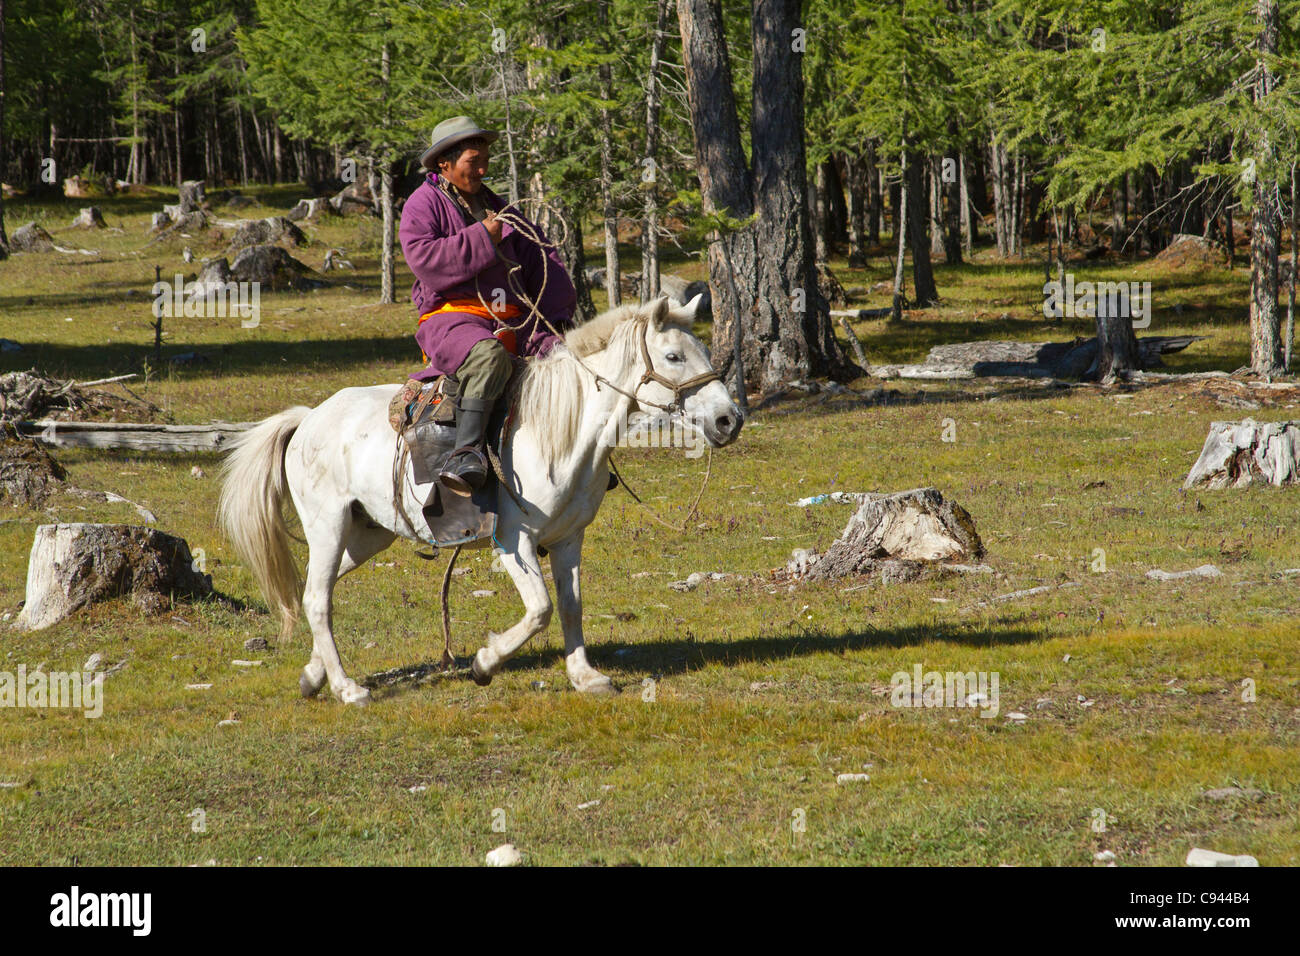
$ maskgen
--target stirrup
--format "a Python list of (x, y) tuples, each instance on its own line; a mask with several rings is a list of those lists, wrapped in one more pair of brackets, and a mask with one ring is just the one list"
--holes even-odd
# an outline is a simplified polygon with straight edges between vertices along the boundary
[[(468, 497), (486, 482), (489, 468), (486, 457), (477, 446), (469, 445), (454, 449), (447, 461), (447, 466), (438, 475), (440, 483), (450, 491), (461, 496)], [(467, 453), (473, 456), (474, 464), (462, 467), (461, 471), (453, 471), (451, 467), (454, 460)]]

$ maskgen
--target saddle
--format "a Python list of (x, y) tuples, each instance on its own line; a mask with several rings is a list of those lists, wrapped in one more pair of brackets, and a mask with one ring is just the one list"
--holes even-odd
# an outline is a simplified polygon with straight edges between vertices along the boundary
[[(455, 449), (456, 424), (455, 415), (456, 380), (449, 376), (441, 376), (431, 382), (408, 380), (389, 405), (389, 420), (404, 446), (403, 457), (409, 456), (415, 482), (420, 485), (432, 483), (421, 510), (428, 529), (428, 542), (439, 548), (455, 547), (495, 536), (499, 480), (491, 468), (485, 484), (467, 497), (451, 493), (438, 482), (437, 476)], [(500, 455), (504, 425), (509, 415), (510, 402), (504, 400), (497, 403), (489, 420), (486, 441)]]

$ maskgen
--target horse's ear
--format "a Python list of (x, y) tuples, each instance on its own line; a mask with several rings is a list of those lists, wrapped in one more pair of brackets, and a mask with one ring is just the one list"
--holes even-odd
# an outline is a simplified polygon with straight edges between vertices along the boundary
[(650, 318), (652, 325), (656, 330), (660, 328), (668, 316), (671, 306), (670, 299), (666, 296), (662, 296), (650, 305)]

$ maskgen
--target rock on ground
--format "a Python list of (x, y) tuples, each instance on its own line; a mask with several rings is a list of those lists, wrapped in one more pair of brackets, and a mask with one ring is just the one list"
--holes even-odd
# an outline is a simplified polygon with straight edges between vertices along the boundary
[(195, 570), (191, 552), (184, 539), (140, 526), (77, 523), (38, 526), (29, 558), (25, 605), (14, 627), (32, 630), (48, 627), (90, 603), (128, 595), (147, 613), (154, 614), (169, 610), (174, 597), (202, 598), (214, 594), (210, 577)]
[(522, 862), (522, 856), (513, 844), (505, 844), (486, 854), (485, 860), (488, 866), (499, 867), (505, 867), (516, 866)]

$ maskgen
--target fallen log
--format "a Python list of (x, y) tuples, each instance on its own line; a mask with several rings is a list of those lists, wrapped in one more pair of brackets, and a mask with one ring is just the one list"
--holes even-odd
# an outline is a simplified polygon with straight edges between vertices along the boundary
[(1251, 419), (1239, 421), (1213, 422), (1200, 455), (1183, 484), (1184, 489), (1202, 486), (1212, 489), (1243, 487), (1258, 482), (1279, 486), (1300, 481), (1300, 421), (1256, 422)]
[(149, 424), (72, 422), (41, 420), (18, 422), (19, 433), (52, 447), (68, 448), (123, 449), (159, 452), (218, 452), (223, 450), (231, 437), (257, 424), (218, 422), (205, 425), (163, 425)]
[[(1048, 342), (978, 341), (934, 346), (923, 363), (873, 366), (871, 373), (877, 378), (950, 379), (981, 377), (1062, 378), (1079, 379), (1095, 374), (1100, 353), (1097, 339), (1079, 338), (1072, 342)], [(1144, 368), (1157, 367), (1161, 364), (1160, 355), (1181, 351), (1205, 336), (1153, 336), (1138, 339), (1140, 361)]]
[(145, 613), (156, 614), (169, 610), (174, 597), (202, 598), (214, 594), (210, 577), (197, 570), (188, 545), (183, 539), (151, 529), (133, 526), (78, 523), (38, 526), (29, 558), (25, 605), (13, 627), (27, 631), (49, 627), (92, 602), (128, 595)]

